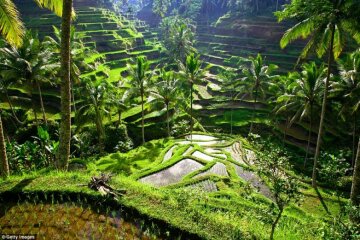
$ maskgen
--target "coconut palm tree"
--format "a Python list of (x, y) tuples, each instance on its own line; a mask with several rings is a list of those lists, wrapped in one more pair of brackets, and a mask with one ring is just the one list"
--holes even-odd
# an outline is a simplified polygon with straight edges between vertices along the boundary
[[(97, 59), (93, 62), (88, 62), (87, 59), (98, 53), (96, 50), (92, 50), (84, 45), (82, 39), (84, 36), (84, 34), (76, 32), (75, 26), (71, 26), (70, 33), (70, 44), (71, 54), (70, 65), (71, 73), (70, 71), (71, 81), (71, 88), (72, 104), (76, 113), (76, 107), (75, 94), (73, 86), (80, 84), (80, 78), (81, 72), (86, 71), (90, 71), (95, 70), (96, 67), (103, 58)], [(53, 25), (55, 38), (48, 36), (44, 37), (44, 43), (56, 53), (60, 54), (61, 50), (61, 31)]]
[(171, 104), (175, 103), (179, 98), (179, 79), (177, 79), (173, 71), (169, 71), (167, 72), (163, 67), (160, 71), (159, 77), (160, 81), (154, 84), (154, 85), (151, 91), (151, 97), (153, 97), (153, 101), (157, 102), (160, 101), (165, 105), (166, 111), (167, 130), (168, 136), (169, 137), (171, 136), (170, 127), (170, 120), (169, 111)]
[(240, 100), (241, 100), (247, 96), (249, 95), (247, 94), (243, 94), (245, 90), (242, 84), (241, 80), (235, 70), (228, 68), (220, 74), (220, 76), (223, 81), (223, 85), (221, 86), (221, 90), (228, 95), (226, 98), (231, 100), (230, 105), (231, 103), (230, 110), (230, 134), (233, 134), (233, 119), (234, 105), (236, 100), (241, 96)]
[(149, 88), (151, 84), (152, 72), (149, 71), (150, 65), (149, 61), (144, 57), (140, 56), (134, 61), (136, 63), (134, 64), (127, 64), (127, 70), (129, 74), (129, 78), (127, 81), (129, 88), (127, 95), (133, 95), (133, 94), (137, 95), (141, 97), (142, 119), (141, 123), (142, 129), (142, 142), (144, 145), (145, 141), (144, 120), (144, 115), (145, 113), (144, 108), (145, 100), (144, 102), (145, 95), (148, 91), (148, 87)]
[(277, 112), (281, 112), (285, 110), (295, 112), (295, 113), (291, 119), (289, 125), (293, 124), (296, 120), (303, 120), (306, 116), (309, 120), (308, 140), (307, 143), (306, 154), (304, 162), (305, 167), (308, 156), (311, 140), (314, 116), (315, 113), (319, 104), (319, 98), (323, 91), (323, 83), (324, 81), (326, 68), (322, 64), (318, 67), (314, 61), (309, 63), (303, 64), (301, 74), (297, 77), (299, 77), (290, 87), (292, 88), (291, 93), (280, 96), (277, 101), (279, 105)]
[(265, 65), (262, 57), (259, 53), (255, 58), (250, 56), (249, 59), (242, 59), (242, 61), (246, 61), (250, 62), (250, 67), (241, 66), (244, 76), (242, 79), (242, 83), (248, 90), (249, 95), (254, 99), (253, 106), (252, 120), (251, 122), (250, 129), (249, 133), (251, 133), (253, 129), (253, 124), (255, 116), (256, 106), (259, 99), (265, 99), (269, 89), (273, 84), (272, 80), (279, 76), (272, 75), (273, 71), (277, 69), (278, 67), (272, 64), (268, 65)]
[(344, 47), (345, 41), (345, 34), (349, 34), (360, 44), (360, 16), (358, 13), (360, 10), (360, 2), (351, 0), (293, 0), (291, 4), (285, 5), (283, 12), (277, 12), (278, 20), (281, 21), (288, 19), (294, 19), (300, 22), (288, 30), (286, 32), (280, 42), (281, 47), (283, 48), (293, 41), (300, 38), (304, 39), (309, 38), (308, 42), (303, 51), (300, 57), (305, 58), (313, 49), (320, 58), (328, 51), (328, 70), (325, 85), (318, 136), (315, 154), (312, 178), (312, 185), (316, 188), (317, 168), (317, 164), (320, 151), (321, 142), (324, 126), (325, 112), (327, 103), (328, 91), (331, 74), (331, 67), (333, 63), (333, 59), (337, 59), (340, 55)]
[[(14, 47), (18, 47), (22, 45), (23, 37), (25, 34), (25, 28), (23, 22), (21, 21), (19, 13), (15, 5), (12, 0), (0, 0), (0, 34), (5, 38), (8, 43)], [(59, 16), (63, 15), (62, 14), (62, 8), (63, 0), (34, 0), (39, 6), (43, 8), (47, 8), (54, 12)]]
[[(17, 79), (11, 76), (7, 75), (6, 74), (3, 70), (7, 69), (6, 67), (1, 64), (0, 64), (0, 93), (4, 94), (8, 103), (13, 116), (15, 120), (18, 124), (24, 124), (18, 118), (16, 114), (10, 97), (8, 91), (11, 86), (16, 83)], [(1, 69), (3, 66), (4, 68), (5, 69)], [(3, 61), (5, 62), (4, 58)], [(0, 60), (1, 62), (1, 58)]]
[(6, 177), (10, 174), (9, 170), (9, 166), (6, 151), (6, 147), (4, 135), (3, 130), (2, 120), (1, 115), (2, 115), (2, 111), (0, 108), (0, 159), (1, 165), (0, 172), (0, 176), (5, 177)]
[(59, 66), (58, 64), (52, 61), (53, 53), (50, 49), (45, 47), (43, 43), (37, 38), (37, 35), (27, 31), (23, 40), (23, 44), (19, 48), (11, 47), (5, 47), (0, 49), (0, 54), (4, 56), (5, 60), (1, 67), (3, 67), (2, 74), (11, 78), (15, 78), (24, 83), (27, 84), (33, 104), (33, 110), (36, 122), (37, 120), (37, 116), (33, 93), (35, 89), (38, 91), (42, 113), (44, 122), (47, 123), (47, 121), (41, 88), (41, 83), (47, 82), (51, 83), (50, 81), (57, 71)]
[[(118, 86), (113, 87), (113, 86), (109, 88), (110, 93), (109, 94), (109, 104), (110, 108), (115, 108), (118, 116), (118, 120), (116, 124), (116, 128), (119, 128), (122, 122), (122, 113), (128, 109), (129, 108), (127, 96), (125, 93), (126, 92), (126, 88), (123, 81), (119, 81), (117, 85)], [(111, 117), (111, 111), (109, 111), (110, 115), (110, 121), (112, 120)]]
[(61, 38), (61, 74), (62, 80), (60, 85), (61, 87), (60, 93), (61, 97), (61, 119), (59, 137), (59, 146), (56, 164), (57, 168), (63, 170), (67, 170), (70, 154), (71, 128), (71, 50), (70, 46), (71, 36), (71, 22), (73, 14), (73, 0), (63, 0), (62, 11)]
[(341, 102), (340, 115), (344, 120), (348, 117), (352, 118), (353, 136), (353, 150), (352, 167), (354, 167), (356, 154), (356, 131), (357, 127), (358, 115), (360, 108), (360, 49), (351, 54), (347, 54), (344, 59), (339, 59), (337, 62), (340, 75), (340, 79), (331, 83), (330, 88), (330, 96), (333, 96)]
[(190, 132), (191, 139), (192, 141), (193, 124), (194, 126), (193, 115), (193, 98), (194, 84), (198, 83), (203, 81), (204, 77), (205, 77), (206, 69), (202, 69), (202, 61), (199, 60), (200, 56), (193, 53), (186, 57), (186, 60), (185, 65), (181, 62), (179, 62), (180, 74), (187, 82), (190, 86)]
[(104, 149), (105, 132), (103, 122), (104, 116), (107, 114), (110, 103), (110, 97), (109, 99), (110, 90), (112, 86), (106, 79), (102, 79), (96, 82), (86, 81), (81, 89), (83, 98), (80, 100), (78, 113), (76, 116), (77, 128), (82, 127), (85, 123), (95, 122), (96, 129), (98, 134), (98, 139), (101, 151)]

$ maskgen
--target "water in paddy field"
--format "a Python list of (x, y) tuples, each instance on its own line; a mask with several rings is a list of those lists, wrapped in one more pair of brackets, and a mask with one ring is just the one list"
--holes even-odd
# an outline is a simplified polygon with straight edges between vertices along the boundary
[(36, 235), (36, 239), (49, 239), (53, 240), (60, 239), (113, 239), (140, 240), (161, 239), (147, 232), (140, 223), (125, 221), (121, 216), (120, 211), (113, 211), (109, 210), (102, 212), (93, 208), (73, 203), (50, 204), (46, 203), (7, 203), (0, 206), (0, 236), (5, 234), (22, 235), (27, 234), (32, 235)]

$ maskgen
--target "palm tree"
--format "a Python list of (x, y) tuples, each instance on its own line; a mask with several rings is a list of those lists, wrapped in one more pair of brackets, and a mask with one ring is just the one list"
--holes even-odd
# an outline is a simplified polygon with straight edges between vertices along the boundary
[(307, 143), (306, 154), (304, 162), (304, 166), (306, 166), (306, 162), (308, 157), (311, 140), (312, 131), (313, 125), (314, 115), (316, 108), (319, 104), (319, 97), (323, 91), (323, 82), (325, 75), (326, 68), (322, 64), (318, 67), (314, 61), (309, 63), (303, 64), (302, 69), (301, 75), (299, 75), (297, 80), (290, 86), (292, 89), (290, 94), (286, 94), (279, 97), (277, 101), (279, 105), (277, 112), (281, 112), (285, 110), (295, 112), (295, 113), (290, 121), (289, 125), (291, 125), (297, 120), (301, 121), (304, 117), (308, 117), (309, 121), (308, 139)]
[(344, 35), (346, 33), (353, 37), (360, 44), (360, 16), (358, 13), (360, 10), (360, 2), (351, 0), (293, 0), (291, 4), (285, 5), (285, 9), (281, 12), (277, 12), (278, 20), (282, 21), (286, 19), (293, 19), (301, 21), (288, 30), (286, 32), (280, 42), (282, 48), (286, 47), (289, 43), (299, 38), (309, 38), (308, 42), (303, 51), (301, 57), (306, 57), (311, 50), (315, 50), (318, 56), (321, 57), (328, 51), (328, 69), (323, 99), (319, 129), (313, 167), (312, 182), (313, 187), (316, 187), (317, 169), (317, 164), (320, 151), (321, 139), (323, 134), (325, 113), (327, 102), (328, 91), (331, 74), (331, 67), (333, 63), (333, 59), (337, 59), (343, 50), (346, 39)]
[(133, 94), (140, 95), (141, 99), (142, 117), (141, 126), (142, 124), (142, 141), (143, 145), (145, 142), (144, 119), (144, 101), (145, 95), (147, 92), (147, 88), (150, 86), (151, 82), (152, 74), (153, 73), (149, 72), (150, 64), (148, 60), (144, 57), (140, 56), (136, 58), (135, 65), (127, 64), (127, 70), (129, 74), (129, 78), (127, 82), (130, 86), (130, 88), (128, 92), (128, 94)]
[(71, 128), (71, 64), (71, 51), (70, 47), (71, 45), (70, 41), (71, 27), (71, 21), (73, 13), (72, 11), (73, 7), (73, 0), (64, 0), (62, 6), (63, 10), (62, 13), (61, 36), (61, 74), (62, 78), (61, 85), (61, 119), (59, 137), (59, 146), (56, 164), (58, 169), (67, 170), (70, 154)]
[[(71, 61), (70, 65), (71, 73), (70, 71), (71, 81), (71, 88), (72, 104), (76, 113), (76, 106), (75, 95), (73, 86), (80, 83), (80, 79), (81, 71), (93, 71), (98, 63), (99, 58), (93, 62), (88, 62), (87, 59), (98, 53), (96, 50), (92, 50), (84, 45), (82, 39), (85, 35), (77, 32), (74, 26), (71, 26), (70, 33), (70, 41), (71, 57), (70, 61)], [(54, 52), (59, 53), (61, 52), (61, 31), (53, 25), (55, 38), (48, 36), (44, 37), (44, 44), (51, 48)]]
[[(0, 0), (0, 33), (6, 40), (9, 44), (15, 47), (18, 47), (22, 45), (23, 37), (25, 34), (25, 28), (23, 23), (20, 18), (19, 13), (15, 5), (12, 0)], [(33, 0), (41, 7), (47, 8), (54, 12), (59, 16), (63, 15), (62, 14), (62, 8), (63, 0)]]
[(270, 81), (279, 76), (272, 75), (273, 71), (277, 69), (278, 67), (272, 64), (268, 65), (264, 65), (262, 56), (259, 53), (256, 58), (252, 57), (248, 57), (250, 58), (244, 61), (250, 61), (250, 66), (249, 68), (241, 66), (242, 72), (245, 76), (242, 78), (243, 84), (248, 90), (249, 95), (254, 99), (253, 108), (252, 119), (249, 133), (251, 133), (253, 129), (253, 124), (255, 116), (256, 106), (259, 99), (265, 99), (269, 88), (274, 84)]
[(82, 94), (83, 98), (79, 102), (80, 107), (76, 116), (77, 127), (81, 127), (90, 120), (91, 122), (95, 122), (96, 128), (98, 135), (98, 139), (101, 151), (104, 149), (105, 132), (103, 122), (104, 116), (108, 111), (109, 103), (110, 101), (109, 96), (111, 85), (105, 78), (101, 80), (96, 82), (89, 81), (85, 82), (84, 87), (79, 89), (84, 93)]
[(190, 136), (192, 141), (193, 123), (193, 98), (194, 84), (195, 84), (202, 81), (205, 76), (206, 68), (204, 69), (201, 68), (202, 64), (203, 63), (199, 60), (200, 56), (198, 54), (197, 56), (193, 53), (186, 57), (186, 60), (185, 65), (181, 62), (179, 62), (180, 72), (183, 78), (187, 80), (187, 81), (190, 86)]
[(0, 172), (0, 176), (5, 177), (6, 177), (10, 174), (9, 170), (9, 166), (6, 151), (6, 147), (4, 135), (3, 130), (2, 120), (1, 115), (2, 115), (2, 111), (0, 108), (0, 159), (1, 165)]
[(17, 78), (20, 82), (25, 82), (28, 86), (33, 105), (33, 110), (36, 122), (37, 120), (37, 116), (33, 93), (35, 88), (38, 91), (42, 113), (44, 122), (47, 123), (47, 121), (40, 83), (48, 82), (55, 74), (58, 68), (58, 64), (52, 62), (53, 54), (51, 49), (46, 48), (42, 42), (38, 39), (36, 33), (34, 36), (31, 32), (27, 32), (24, 37), (22, 46), (18, 48), (12, 47), (5, 47), (0, 49), (0, 53), (6, 58), (2, 66), (4, 68), (1, 73), (11, 78)]
[[(112, 87), (108, 90), (110, 90), (109, 97), (109, 105), (114, 108), (115, 108), (118, 116), (118, 120), (116, 126), (117, 130), (119, 128), (122, 122), (122, 113), (128, 109), (128, 100), (126, 97), (124, 83), (125, 82), (119, 81), (116, 87)], [(111, 113), (110, 115), (110, 122), (111, 120)]]
[(293, 111), (297, 109), (291, 109), (283, 103), (283, 99), (280, 99), (285, 95), (292, 95), (293, 93), (294, 83), (297, 79), (301, 78), (300, 77), (298, 72), (288, 72), (288, 74), (286, 75), (280, 76), (277, 82), (272, 89), (273, 94), (272, 98), (270, 102), (273, 106), (273, 112), (277, 115), (282, 115), (282, 117), (285, 117), (285, 126), (283, 136), (283, 147), (285, 144), (287, 133), (287, 131), (290, 126), (291, 117), (296, 113)]
[(360, 95), (360, 49), (351, 54), (347, 54), (345, 58), (337, 61), (340, 73), (340, 77), (339, 81), (333, 82), (330, 87), (330, 94), (339, 99), (341, 103), (340, 115), (344, 117), (348, 116), (352, 118), (353, 126), (353, 148), (352, 167), (354, 167), (356, 154), (356, 133), (357, 125), (359, 108), (360, 102), (359, 103)]
[[(6, 69), (6, 67), (0, 64), (1, 67), (0, 68), (0, 93), (4, 94), (8, 103), (13, 116), (15, 120), (18, 124), (24, 124), (18, 118), (15, 112), (14, 107), (12, 103), (11, 99), (8, 92), (9, 88), (15, 83), (17, 79), (11, 76), (7, 75), (6, 74), (4, 71), (1, 71), (2, 70)], [(4, 68), (5, 69), (1, 69), (3, 66)], [(5, 61), (4, 59), (3, 61)]]
[(233, 70), (229, 68), (222, 72), (220, 76), (223, 80), (222, 91), (226, 92), (229, 97), (225, 98), (231, 100), (230, 113), (230, 134), (233, 134), (233, 114), (234, 108), (233, 106), (240, 95), (242, 95), (241, 100), (247, 96), (249, 94), (243, 94), (244, 90), (242, 85), (241, 83), (241, 79), (238, 78), (238, 74)]
[(172, 136), (171, 135), (170, 130), (170, 124), (169, 109), (171, 104), (175, 102), (179, 99), (179, 81), (175, 76), (174, 72), (172, 71), (167, 72), (163, 67), (160, 71), (160, 81), (154, 84), (154, 86), (151, 92), (151, 95), (154, 99), (154, 101), (160, 101), (165, 105), (166, 109), (167, 129), (168, 137)]

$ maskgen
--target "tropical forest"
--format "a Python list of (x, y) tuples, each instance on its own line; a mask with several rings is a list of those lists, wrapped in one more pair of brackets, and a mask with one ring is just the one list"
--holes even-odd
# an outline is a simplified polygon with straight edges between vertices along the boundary
[(360, 0), (0, 0), (0, 239), (193, 240), (203, 239), (220, 240), (321, 240), (360, 240)]

